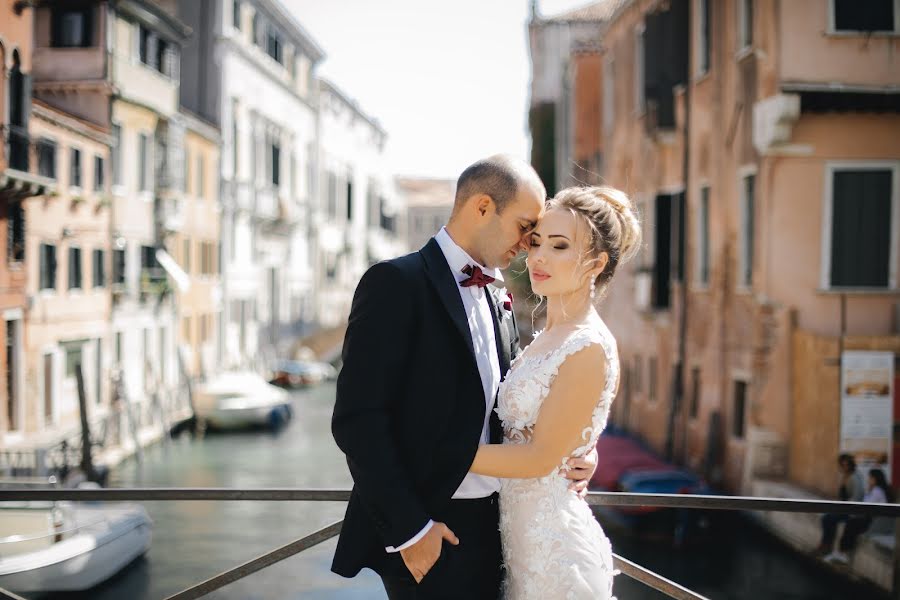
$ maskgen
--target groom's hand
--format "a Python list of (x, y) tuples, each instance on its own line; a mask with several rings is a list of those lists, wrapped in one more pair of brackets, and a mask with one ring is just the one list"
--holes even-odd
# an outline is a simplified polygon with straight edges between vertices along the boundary
[(559, 471), (567, 478), (571, 481), (569, 489), (575, 492), (583, 499), (587, 494), (589, 482), (597, 468), (598, 460), (598, 454), (595, 447), (592, 451), (583, 457), (577, 457), (569, 458), (567, 462), (569, 469)]
[(443, 541), (446, 540), (454, 545), (459, 545), (459, 540), (451, 530), (443, 523), (435, 522), (423, 538), (411, 546), (400, 551), (401, 555), (406, 566), (418, 584), (431, 569), (440, 557)]

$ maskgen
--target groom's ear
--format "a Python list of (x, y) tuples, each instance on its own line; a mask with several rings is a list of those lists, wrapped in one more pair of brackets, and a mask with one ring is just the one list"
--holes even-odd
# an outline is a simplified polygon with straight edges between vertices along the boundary
[(479, 213), (482, 217), (486, 215), (493, 205), (493, 199), (489, 195), (485, 194), (479, 194), (475, 199), (476, 203), (475, 206)]

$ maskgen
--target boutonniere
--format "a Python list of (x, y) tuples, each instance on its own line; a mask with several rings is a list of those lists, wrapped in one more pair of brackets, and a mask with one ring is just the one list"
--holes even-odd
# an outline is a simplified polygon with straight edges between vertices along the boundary
[(507, 291), (506, 288), (498, 288), (498, 301), (502, 308), (506, 311), (503, 316), (505, 317), (512, 312), (513, 306), (513, 297), (512, 293)]

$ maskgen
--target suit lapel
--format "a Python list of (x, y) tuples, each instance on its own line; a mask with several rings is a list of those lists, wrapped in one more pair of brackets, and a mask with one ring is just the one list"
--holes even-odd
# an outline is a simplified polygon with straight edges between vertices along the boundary
[(436, 290), (443, 304), (456, 328), (462, 336), (474, 362), (475, 359), (474, 346), (471, 333), (457, 282), (436, 240), (432, 238), (420, 251), (426, 266), (426, 275)]
[(510, 341), (509, 332), (507, 326), (501, 322), (495, 296), (495, 289), (491, 288), (485, 288), (486, 294), (493, 319), (493, 323), (501, 375), (501, 381), (505, 378), (510, 366)]

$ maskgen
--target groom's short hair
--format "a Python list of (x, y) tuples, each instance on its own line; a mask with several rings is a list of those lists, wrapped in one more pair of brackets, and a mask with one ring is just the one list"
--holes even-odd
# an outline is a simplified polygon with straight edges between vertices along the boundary
[(524, 162), (506, 155), (496, 155), (475, 162), (464, 170), (458, 179), (457, 183), (453, 213), (457, 212), (468, 199), (477, 194), (485, 194), (491, 197), (496, 205), (498, 214), (502, 212), (515, 196), (520, 185), (536, 185), (545, 196), (543, 185), (531, 166)]

